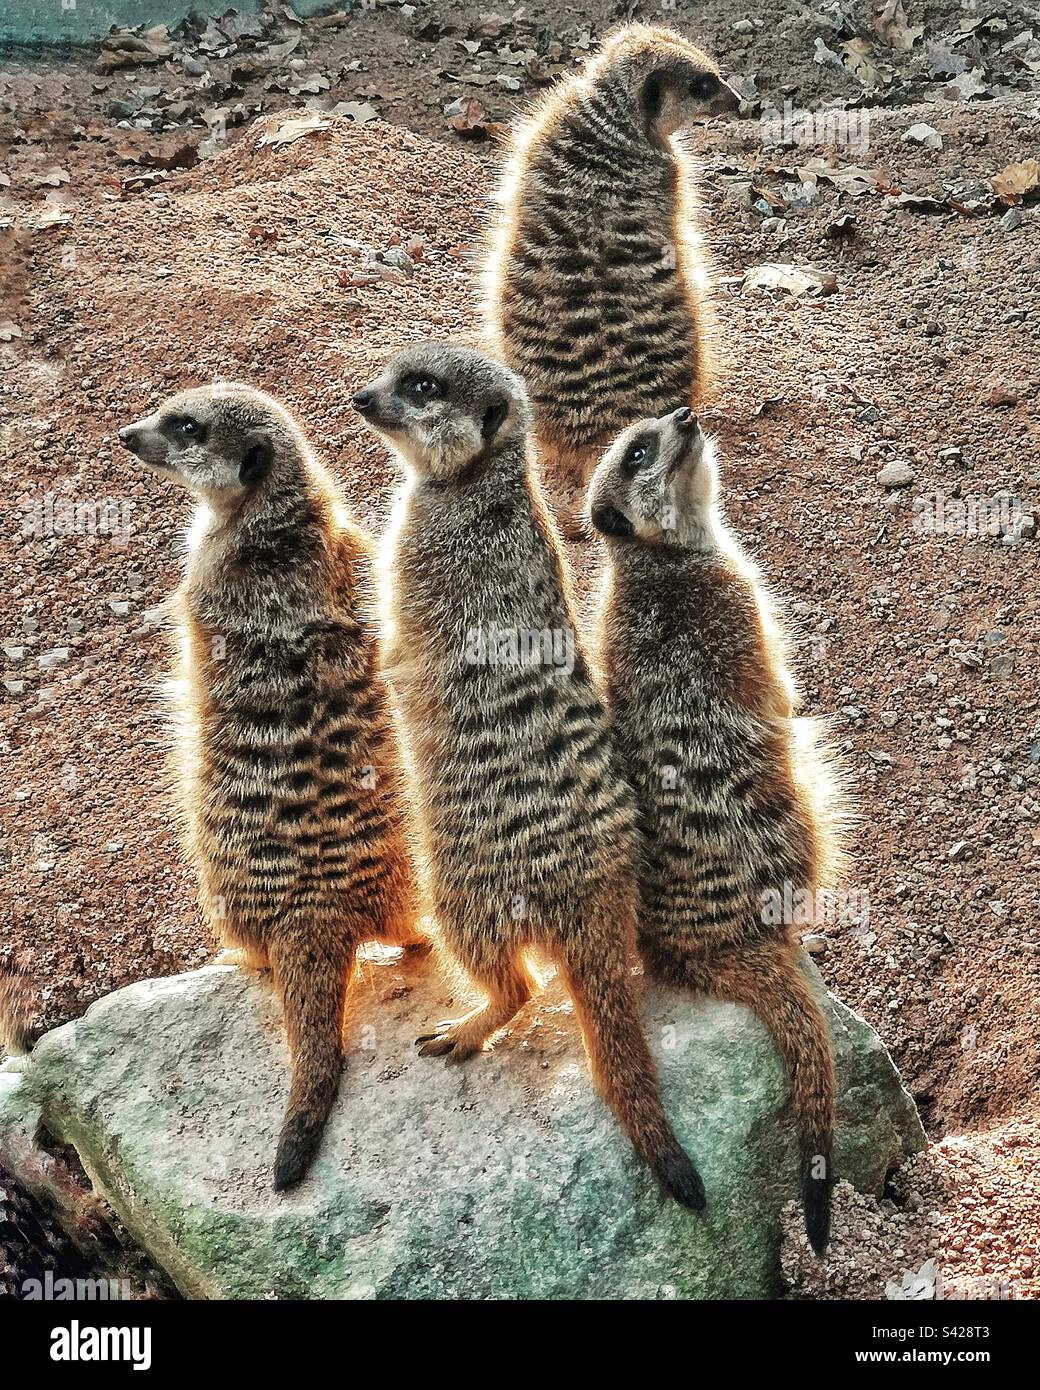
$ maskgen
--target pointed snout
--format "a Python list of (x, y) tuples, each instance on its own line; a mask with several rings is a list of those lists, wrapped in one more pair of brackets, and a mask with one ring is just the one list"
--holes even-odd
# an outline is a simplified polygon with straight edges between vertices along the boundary
[(683, 433), (691, 433), (697, 430), (699, 423), (697, 417), (691, 408), (684, 406), (675, 410), (672, 414), (672, 420), (677, 430)]
[(712, 115), (738, 114), (742, 101), (739, 92), (723, 79), (720, 78), (720, 86), (711, 104)]
[(118, 433), (119, 441), (131, 452), (138, 453), (140, 444), (139, 424), (135, 423), (119, 428)]
[(362, 389), (352, 396), (352, 404), (357, 411), (363, 415), (371, 412), (375, 403), (375, 392), (370, 389)]

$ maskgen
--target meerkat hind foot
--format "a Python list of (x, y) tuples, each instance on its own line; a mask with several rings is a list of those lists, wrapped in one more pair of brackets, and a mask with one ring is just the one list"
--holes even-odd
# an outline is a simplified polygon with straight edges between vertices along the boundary
[(425, 1057), (445, 1056), (453, 1064), (467, 1060), (481, 1052), (489, 1038), (509, 1022), (509, 1017), (503, 1017), (499, 1010), (486, 1005), (456, 1020), (446, 1020), (438, 1024), (435, 1032), (418, 1037), (415, 1044), (419, 1046), (419, 1055)]
[(259, 958), (246, 948), (238, 947), (223, 948), (215, 954), (211, 964), (217, 966), (228, 966), (248, 970), (265, 970), (270, 968), (268, 962)]

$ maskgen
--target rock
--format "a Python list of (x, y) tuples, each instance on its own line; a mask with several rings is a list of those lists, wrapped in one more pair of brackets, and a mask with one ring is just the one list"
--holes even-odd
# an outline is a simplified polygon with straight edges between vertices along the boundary
[(913, 467), (905, 460), (894, 460), (884, 465), (879, 472), (876, 479), (879, 485), (886, 488), (899, 488), (908, 486), (914, 481), (915, 475)]
[(1019, 398), (1018, 390), (1010, 384), (998, 382), (989, 386), (982, 396), (982, 403), (991, 406), (1012, 406), (1017, 405)]
[[(289, 1081), (278, 1008), (265, 976), (221, 966), (123, 988), (40, 1041), (22, 1073), (23, 1107), (36, 1107), (48, 1133), (75, 1147), (91, 1179), (145, 1250), (187, 1296), (238, 1298), (745, 1298), (774, 1296), (779, 1286), (779, 1211), (796, 1190), (795, 1138), (785, 1108), (787, 1087), (781, 1063), (763, 1025), (742, 1008), (647, 989), (643, 1017), (660, 1070), (666, 1106), (704, 1176), (710, 1206), (701, 1218), (662, 1197), (591, 1086), (569, 1004), (554, 980), (492, 1052), (458, 1068), (417, 1058), (412, 1042), (428, 1025), (464, 1004), (421, 961), (382, 966), (367, 960), (352, 1002), (349, 1055), (337, 1105), (312, 1174), (295, 1192), (278, 1196), (271, 1188), (271, 1160)], [(878, 1193), (893, 1162), (925, 1144), (920, 1121), (877, 1034), (828, 995), (809, 961), (805, 963), (830, 1020), (840, 1076), (835, 1175)], [(0, 1118), (0, 1161), (7, 1162), (8, 1138)]]
[(947, 851), (947, 858), (952, 862), (958, 862), (969, 857), (974, 851), (974, 847), (971, 842), (962, 840), (951, 845)]
[(942, 137), (935, 128), (925, 123), (917, 123), (906, 130), (901, 137), (903, 142), (921, 145), (929, 149), (940, 150), (944, 147)]

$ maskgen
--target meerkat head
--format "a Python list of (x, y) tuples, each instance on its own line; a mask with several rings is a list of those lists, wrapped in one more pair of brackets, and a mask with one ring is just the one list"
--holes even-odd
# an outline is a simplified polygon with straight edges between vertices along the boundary
[(717, 64), (706, 54), (673, 31), (664, 28), (636, 24), (625, 26), (609, 37), (587, 71), (593, 81), (608, 75), (620, 80), (654, 135), (664, 140), (677, 131), (714, 116), (737, 112), (742, 98), (721, 76)]
[(473, 350), (429, 341), (405, 349), (387, 367), (381, 376), (353, 396), (352, 403), (371, 429), (385, 437), (409, 468), (421, 477), (445, 482), (457, 477), (480, 458), (516, 439), (524, 440), (528, 421), (528, 406), (521, 380), (499, 363)]
[(602, 534), (621, 543), (632, 541), (701, 550), (710, 544), (717, 477), (714, 443), (705, 436), (693, 411), (682, 406), (664, 417), (640, 420), (622, 432), (605, 453), (595, 471), (589, 487), (588, 508), (593, 527)]
[(300, 447), (297, 428), (278, 402), (251, 387), (233, 383), (221, 383), (187, 390), (168, 398), (154, 413), (118, 430), (119, 440), (143, 462), (157, 472), (177, 481), (200, 499), (224, 511), (261, 486), (272, 471), (278, 458)]

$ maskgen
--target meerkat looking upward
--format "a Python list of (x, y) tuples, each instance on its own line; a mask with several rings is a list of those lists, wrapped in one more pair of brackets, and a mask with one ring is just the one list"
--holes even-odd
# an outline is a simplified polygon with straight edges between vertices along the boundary
[(715, 509), (715, 452), (688, 406), (634, 424), (609, 449), (593, 478), (588, 497), (592, 524), (606, 539), (608, 562), (598, 628), (600, 651), (617, 737), (639, 803), (646, 840), (640, 887), (639, 946), (649, 975), (747, 1005), (769, 1025), (791, 1076), (792, 1103), (800, 1134), (802, 1192), (807, 1234), (818, 1253), (828, 1238), (835, 1080), (827, 1025), (799, 965), (799, 933), (777, 906), (789, 900), (783, 889), (815, 891), (830, 882), (839, 862), (837, 801), (808, 785), (806, 754), (797, 747), (794, 688), (787, 670), (781, 637), (759, 579)]
[(524, 378), (533, 404), (536, 435), (545, 471), (581, 496), (604, 447), (632, 420), (664, 411), (680, 400), (693, 405), (703, 397), (711, 376), (711, 319), (707, 299), (707, 259), (699, 238), (692, 170), (675, 132), (699, 120), (738, 109), (740, 99), (710, 58), (671, 30), (633, 24), (612, 35), (582, 73), (564, 80), (551, 90), (516, 133), (498, 198), (502, 208), (491, 239), (485, 274), (489, 327), (494, 350)]
[(399, 354), (380, 378), (352, 398), (360, 414), (396, 451), (408, 476), (388, 536), (383, 568), (383, 612), (391, 681), (403, 716), (418, 809), (423, 868), (445, 947), (486, 995), (486, 1004), (420, 1040), (424, 1055), (447, 1055), (453, 1063), (472, 1056), (525, 1005), (533, 990), (524, 951), (538, 947), (556, 961), (573, 999), (594, 1076), (637, 1151), (680, 1204), (699, 1209), (705, 1201), (701, 1181), (663, 1112), (651, 1057), (639, 1023), (627, 961), (634, 934), (636, 824), (632, 792), (619, 774), (607, 719), (577, 643), (561, 553), (527, 457), (528, 408), (521, 383), (510, 371), (471, 350), (424, 343)]
[(187, 824), (187, 849), (200, 878), (200, 900), (218, 938), (248, 965), (271, 968), (282, 1003), (294, 1073), (275, 1163), (274, 1184), (278, 1190), (299, 1182), (314, 1156), (340, 1080), (345, 995), (359, 944), (371, 938), (417, 946), (413, 876), (399, 802), (400, 767), (386, 689), (377, 671), (375, 630), (365, 611), (372, 585), (370, 544), (339, 512), (339, 497), (294, 420), (276, 401), (246, 386), (223, 383), (174, 395), (153, 414), (118, 431), (122, 442), (156, 472), (186, 487), (199, 501), (184, 577), (170, 605), (180, 642), (182, 696), (177, 767)]

